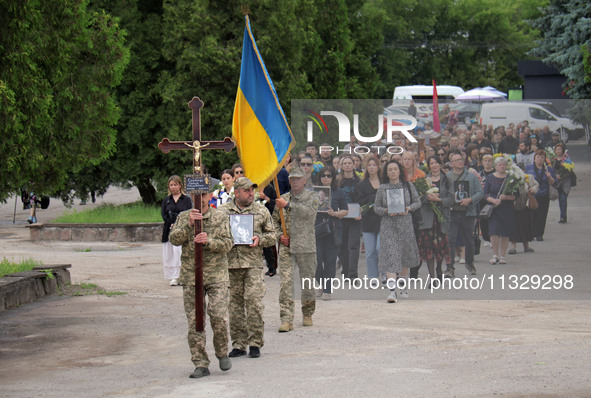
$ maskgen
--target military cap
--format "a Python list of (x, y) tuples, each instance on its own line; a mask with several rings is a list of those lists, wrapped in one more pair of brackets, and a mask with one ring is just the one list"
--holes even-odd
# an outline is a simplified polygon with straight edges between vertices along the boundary
[(300, 177), (306, 177), (306, 175), (303, 169), (299, 167), (295, 166), (297, 167), (292, 167), (291, 171), (289, 175), (289, 178)]
[(241, 177), (237, 179), (236, 179), (233, 185), (235, 190), (236, 189), (248, 189), (251, 187), (257, 188), (258, 186), (259, 185), (253, 183), (251, 180), (246, 177)]

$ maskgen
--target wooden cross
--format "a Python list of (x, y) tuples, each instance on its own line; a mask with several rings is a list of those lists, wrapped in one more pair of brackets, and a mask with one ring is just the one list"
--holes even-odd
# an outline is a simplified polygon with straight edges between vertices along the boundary
[[(227, 137), (222, 141), (201, 141), (200, 111), (204, 104), (198, 97), (193, 97), (188, 105), (192, 110), (192, 127), (193, 141), (171, 141), (165, 138), (157, 145), (165, 154), (172, 150), (182, 150), (193, 149), (193, 175), (185, 178), (201, 179), (209, 184), (209, 176), (201, 174), (201, 149), (223, 149), (227, 152), (231, 151), (235, 145), (233, 141)], [(201, 333), (205, 328), (204, 321), (204, 298), (203, 275), (203, 249), (202, 244), (195, 243), (195, 301), (196, 323), (196, 330)], [(194, 209), (202, 210), (201, 197), (202, 193), (192, 194)], [(195, 223), (195, 236), (201, 232), (201, 221), (197, 220)]]

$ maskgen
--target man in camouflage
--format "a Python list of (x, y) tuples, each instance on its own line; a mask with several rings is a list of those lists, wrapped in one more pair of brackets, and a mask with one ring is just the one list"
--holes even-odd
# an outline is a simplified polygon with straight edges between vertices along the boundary
[[(209, 375), (209, 359), (205, 349), (206, 339), (206, 332), (196, 332), (195, 307), (195, 280), (194, 276), (195, 262), (194, 242), (203, 244), (203, 277), (204, 291), (207, 297), (207, 311), (213, 332), (213, 341), (215, 352), (221, 370), (226, 371), (231, 368), (231, 362), (228, 356), (228, 321), (229, 287), (228, 262), (227, 255), (231, 248), (233, 243), (228, 220), (226, 215), (209, 206), (210, 194), (202, 194), (202, 208), (201, 213), (195, 209), (188, 210), (180, 213), (170, 232), (169, 240), (174, 245), (182, 245), (181, 268), (179, 281), (183, 286), (183, 296), (184, 306), (188, 322), (188, 339), (192, 360), (196, 368), (190, 377), (197, 378)], [(202, 226), (202, 232), (195, 236), (194, 224), (196, 220), (201, 220)]]
[(234, 199), (219, 207), (226, 215), (237, 214), (254, 214), (254, 230), (251, 245), (234, 245), (228, 255), (230, 283), (230, 304), (229, 308), (230, 324), (230, 332), (233, 349), (229, 355), (231, 357), (238, 357), (246, 354), (246, 347), (249, 346), (249, 357), (256, 358), (260, 356), (260, 349), (264, 344), (263, 299), (265, 292), (265, 288), (262, 275), (263, 261), (263, 247), (272, 246), (276, 242), (274, 226), (269, 211), (260, 203), (254, 201), (256, 184), (245, 177), (240, 177), (234, 183)]
[[(292, 330), (295, 310), (293, 278), (296, 264), (299, 270), (300, 279), (307, 281), (302, 283), (301, 297), (303, 318), (303, 326), (313, 326), (312, 316), (315, 310), (315, 293), (312, 285), (314, 280), (317, 267), (315, 233), (314, 225), (319, 203), (318, 195), (314, 192), (305, 188), (306, 176), (305, 171), (298, 167), (293, 167), (289, 176), (291, 187), (291, 192), (283, 194), (276, 202), (273, 218), (278, 231), (277, 236), (281, 243), (279, 253), (280, 294), (279, 299), (281, 324), (278, 332), (288, 332)], [(285, 214), (286, 226), (289, 236), (284, 236), (280, 230), (280, 218), (278, 208), (282, 208)]]

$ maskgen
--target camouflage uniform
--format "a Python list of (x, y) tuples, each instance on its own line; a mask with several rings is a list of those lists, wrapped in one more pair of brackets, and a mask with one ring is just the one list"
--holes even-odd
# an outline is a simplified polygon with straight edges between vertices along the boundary
[[(222, 212), (210, 207), (208, 211), (203, 215), (202, 224), (202, 231), (208, 234), (208, 241), (203, 247), (203, 271), (204, 291), (207, 297), (208, 304), (206, 308), (213, 332), (213, 343), (216, 357), (220, 358), (228, 355), (228, 320), (229, 288), (228, 265), (227, 254), (232, 246), (232, 239), (228, 220)], [(206, 333), (195, 331), (195, 288), (194, 269), (195, 265), (194, 236), (194, 226), (189, 225), (189, 216), (190, 210), (181, 213), (172, 227), (169, 238), (170, 242), (175, 245), (182, 245), (181, 268), (179, 281), (183, 286), (183, 294), (184, 306), (188, 322), (188, 339), (192, 360), (196, 367), (208, 367), (209, 359), (205, 349), (206, 341)]]
[(230, 305), (229, 309), (230, 323), (230, 332), (233, 349), (246, 350), (246, 346), (262, 347), (264, 343), (263, 299), (265, 292), (265, 288), (262, 275), (263, 261), (263, 248), (275, 244), (275, 232), (270, 213), (265, 206), (256, 201), (244, 209), (240, 209), (233, 199), (218, 208), (227, 215), (234, 214), (254, 214), (254, 234), (260, 238), (259, 246), (253, 247), (235, 244), (228, 255), (230, 282)]
[[(281, 322), (293, 323), (295, 308), (293, 278), (296, 264), (299, 269), (300, 278), (307, 278), (310, 282), (309, 286), (301, 291), (302, 311), (304, 317), (312, 317), (315, 310), (315, 294), (312, 284), (314, 280), (317, 266), (315, 232), (314, 225), (319, 202), (318, 194), (306, 189), (299, 194), (286, 193), (280, 196), (290, 204), (284, 211), (286, 227), (290, 237), (290, 247), (280, 245), (279, 254), (280, 293), (279, 298)], [(277, 231), (277, 240), (282, 234), (280, 223), (279, 209), (276, 207), (273, 214), (273, 218)]]

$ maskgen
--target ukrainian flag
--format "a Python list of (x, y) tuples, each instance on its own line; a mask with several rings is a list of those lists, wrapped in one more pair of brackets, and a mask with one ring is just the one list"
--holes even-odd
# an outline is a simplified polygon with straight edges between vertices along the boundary
[(246, 16), (246, 25), (244, 35), (240, 81), (236, 97), (232, 128), (232, 139), (236, 145), (240, 159), (245, 171), (245, 176), (258, 185), (264, 187), (273, 179), (280, 170), (288, 154), (294, 145), (295, 141), (280, 104), (273, 84), (258, 50), (251, 30), (248, 16)]

